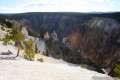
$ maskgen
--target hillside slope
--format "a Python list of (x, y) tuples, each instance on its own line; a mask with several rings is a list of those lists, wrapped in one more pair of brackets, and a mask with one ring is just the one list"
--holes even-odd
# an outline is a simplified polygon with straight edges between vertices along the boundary
[(113, 79), (103, 74), (98, 73), (96, 72), (81, 68), (82, 67), (76, 66), (78, 67), (74, 66), (70, 66), (65, 64), (52, 64), (46, 63), (34, 62), (22, 60), (15, 61), (13, 60), (4, 60), (0, 61), (0, 80), (111, 80)]

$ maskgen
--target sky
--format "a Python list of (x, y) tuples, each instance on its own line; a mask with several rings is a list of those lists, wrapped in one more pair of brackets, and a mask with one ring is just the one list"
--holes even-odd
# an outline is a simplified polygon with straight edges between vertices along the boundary
[(17, 13), (32, 12), (117, 12), (115, 11), (119, 12), (120, 10), (120, 0), (0, 0), (0, 13)]

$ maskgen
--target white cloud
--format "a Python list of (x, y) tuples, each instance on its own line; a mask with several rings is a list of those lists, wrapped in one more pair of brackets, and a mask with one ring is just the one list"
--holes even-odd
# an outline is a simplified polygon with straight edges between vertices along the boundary
[(115, 1), (111, 0), (33, 0), (29, 2), (23, 4), (17, 5), (14, 7), (1, 7), (0, 5), (0, 12), (11, 13), (29, 12), (94, 12), (94, 11), (98, 12), (113, 11), (120, 11), (118, 7), (120, 7), (120, 3), (118, 2), (119, 0), (117, 1), (113, 0)]

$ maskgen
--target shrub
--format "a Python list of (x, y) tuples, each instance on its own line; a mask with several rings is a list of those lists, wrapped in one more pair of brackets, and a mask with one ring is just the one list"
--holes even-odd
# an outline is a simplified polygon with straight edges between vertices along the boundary
[(37, 59), (37, 61), (43, 62), (43, 58), (39, 58), (41, 59)]
[(7, 43), (8, 45), (10, 41), (24, 41), (24, 34), (21, 32), (16, 30), (18, 29), (15, 28), (10, 28), (12, 29), (7, 31), (8, 33), (8, 35), (7, 33), (3, 39), (2, 38), (3, 43), (7, 45)]
[(31, 36), (35, 36), (36, 37), (40, 36), (40, 34), (31, 30), (28, 29), (28, 34)]
[(17, 32), (17, 33), (13, 35), (13, 40), (14, 40), (17, 41), (15, 40), (23, 41), (25, 38), (23, 33), (21, 32)]
[(0, 40), (3, 41), (4, 46), (5, 45), (10, 44), (11, 40), (11, 35), (8, 34), (4, 36), (6, 37)]
[(112, 75), (115, 77), (120, 77), (120, 64), (115, 64), (115, 67), (114, 67)]
[(26, 47), (25, 52), (24, 58), (30, 60), (30, 61), (34, 60), (34, 58), (35, 54), (33, 49), (31, 48), (27, 48)]
[(1, 30), (4, 31), (5, 31), (5, 27), (1, 27)]
[(12, 28), (13, 26), (13, 24), (9, 22), (5, 22), (6, 26), (6, 28)]
[(25, 51), (24, 58), (30, 60), (34, 60), (35, 52), (35, 50), (34, 45), (32, 40), (31, 39), (29, 40), (24, 42), (25, 46)]

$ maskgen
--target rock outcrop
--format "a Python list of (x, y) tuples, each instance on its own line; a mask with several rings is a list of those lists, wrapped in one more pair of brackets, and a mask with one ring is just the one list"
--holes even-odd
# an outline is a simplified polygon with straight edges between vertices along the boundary
[[(100, 68), (108, 68), (112, 69), (115, 63), (119, 62), (120, 60), (120, 41), (119, 43), (120, 37), (120, 24), (116, 21), (112, 19), (106, 18), (95, 18), (91, 20), (90, 21), (86, 26), (87, 26), (87, 27), (84, 32), (81, 29), (84, 27), (79, 27), (74, 30), (69, 34), (67, 39), (68, 39), (69, 46), (71, 49), (77, 51), (72, 54), (73, 55), (77, 54), (77, 57), (71, 56), (74, 57), (74, 59), (78, 59), (77, 58), (81, 59), (81, 58), (89, 61), (93, 64), (94, 64)], [(75, 60), (78, 62), (80, 62), (80, 60)], [(70, 54), (69, 52), (68, 54)]]

